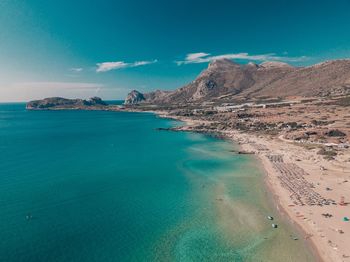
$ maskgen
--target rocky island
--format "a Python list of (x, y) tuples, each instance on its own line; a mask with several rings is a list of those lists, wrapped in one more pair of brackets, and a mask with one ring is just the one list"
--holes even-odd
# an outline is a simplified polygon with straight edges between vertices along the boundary
[(93, 97), (87, 100), (81, 99), (70, 99), (58, 97), (50, 97), (52, 98), (47, 98), (40, 100), (36, 100), (28, 102), (25, 109), (32, 110), (62, 110), (67, 109), (74, 110), (72, 109), (87, 110), (105, 110), (109, 109), (109, 105), (100, 98), (98, 97)]

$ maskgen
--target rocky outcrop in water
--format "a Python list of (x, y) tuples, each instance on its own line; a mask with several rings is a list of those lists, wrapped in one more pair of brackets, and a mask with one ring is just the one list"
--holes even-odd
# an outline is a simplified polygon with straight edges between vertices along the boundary
[(59, 109), (82, 109), (99, 108), (108, 106), (108, 104), (98, 97), (93, 97), (87, 100), (79, 99), (69, 99), (58, 97), (49, 97), (51, 98), (47, 98), (40, 100), (36, 100), (28, 102), (26, 106), (26, 109), (31, 110), (38, 110)]

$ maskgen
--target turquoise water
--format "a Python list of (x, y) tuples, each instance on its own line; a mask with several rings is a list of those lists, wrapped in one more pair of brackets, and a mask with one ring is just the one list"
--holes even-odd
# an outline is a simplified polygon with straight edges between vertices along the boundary
[[(156, 131), (156, 127), (168, 127), (174, 125), (173, 121), (159, 118), (147, 113), (100, 112), (96, 111), (26, 111), (24, 104), (0, 104), (0, 261), (228, 261), (310, 261), (312, 257), (301, 241), (292, 241), (289, 234), (295, 234), (291, 228), (283, 223), (269, 206), (262, 182), (262, 175), (251, 157), (233, 153), (231, 144), (211, 137), (198, 134)], [(266, 214), (274, 214), (281, 226), (278, 230), (271, 229), (271, 223), (265, 219)]]

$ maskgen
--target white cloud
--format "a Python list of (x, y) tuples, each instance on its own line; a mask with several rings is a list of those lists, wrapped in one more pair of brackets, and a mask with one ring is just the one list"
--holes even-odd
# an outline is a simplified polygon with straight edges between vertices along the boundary
[(108, 62), (98, 63), (97, 66), (96, 72), (104, 72), (116, 69), (124, 68), (128, 66), (128, 64), (124, 62), (120, 61), (116, 62)]
[(153, 64), (158, 62), (158, 60), (154, 59), (156, 60), (148, 61), (140, 61), (134, 62), (132, 65), (131, 63), (131, 67), (143, 66), (144, 65)]
[(82, 72), (83, 70), (83, 68), (70, 68), (70, 71), (78, 73), (78, 72)]
[(197, 63), (205, 63), (210, 62), (214, 60), (221, 59), (230, 59), (230, 60), (234, 59), (241, 60), (264, 61), (276, 61), (293, 62), (297, 62), (304, 61), (308, 58), (304, 56), (299, 57), (295, 57), (279, 56), (274, 53), (270, 53), (257, 55), (251, 55), (247, 53), (236, 53), (219, 55), (213, 56), (208, 53), (201, 52), (197, 53), (193, 53), (187, 54), (186, 58), (184, 60), (180, 61), (174, 61), (179, 65)]
[(204, 57), (206, 57), (210, 55), (209, 53), (200, 52), (198, 53), (193, 53), (187, 54), (186, 59), (186, 60), (190, 61), (203, 58)]
[(120, 69), (125, 68), (142, 66), (155, 63), (157, 62), (157, 60), (154, 60), (150, 61), (138, 61), (131, 63), (127, 63), (123, 61), (109, 62), (107, 62), (97, 63), (97, 67), (96, 72), (106, 72), (112, 70)]

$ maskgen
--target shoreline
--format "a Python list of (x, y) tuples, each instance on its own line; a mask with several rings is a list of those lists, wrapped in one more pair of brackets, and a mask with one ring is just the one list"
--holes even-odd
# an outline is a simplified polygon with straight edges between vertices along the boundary
[[(349, 236), (345, 237), (344, 235), (337, 232), (339, 229), (346, 232), (350, 225), (341, 221), (342, 216), (338, 214), (337, 220), (334, 218), (339, 210), (339, 205), (320, 206), (316, 205), (310, 206), (306, 204), (301, 206), (297, 205), (291, 203), (291, 199), (288, 191), (282, 186), (279, 180), (280, 173), (278, 173), (271, 162), (266, 158), (267, 154), (282, 153), (274, 148), (274, 143), (281, 143), (281, 146), (288, 148), (288, 143), (284, 142), (277, 142), (273, 140), (269, 141), (264, 138), (258, 138), (257, 140), (264, 143), (270, 150), (266, 152), (257, 151), (256, 154), (258, 159), (266, 173), (266, 182), (275, 199), (276, 204), (280, 207), (280, 212), (285, 213), (292, 223), (301, 229), (305, 236), (307, 243), (310, 243), (318, 257), (323, 261), (348, 261), (347, 246)], [(302, 166), (305, 173), (303, 176), (305, 183), (311, 183), (318, 185), (318, 172), (319, 166), (312, 163), (311, 167), (306, 166)], [(294, 154), (295, 152), (283, 152), (284, 157), (288, 158), (288, 165), (295, 165), (295, 167), (301, 167), (300, 163), (306, 160), (298, 161)], [(333, 216), (332, 220), (322, 217), (322, 214), (330, 211)], [(244, 149), (252, 147), (248, 144), (241, 144)], [(337, 198), (333, 193), (328, 195), (338, 200), (339, 196)], [(341, 236), (344, 236), (343, 241), (336, 242)], [(296, 148), (302, 153), (309, 152), (298, 148)], [(334, 224), (333, 229), (329, 226), (333, 221)], [(335, 185), (331, 187), (335, 192)], [(319, 191), (311, 189), (318, 194)], [(327, 166), (326, 170), (331, 170)], [(329, 183), (324, 184), (329, 186)]]
[[(259, 155), (253, 154), (259, 167), (262, 171), (264, 176), (263, 178), (264, 186), (267, 191), (267, 196), (270, 206), (281, 216), (285, 223), (292, 227), (302, 238), (298, 240), (303, 242), (302, 243), (307, 245), (311, 253), (315, 259), (315, 261), (326, 261), (318, 250), (317, 245), (313, 242), (311, 238), (304, 238), (308, 234), (302, 226), (290, 216), (287, 210), (283, 205), (280, 200), (280, 198), (276, 192), (273, 186), (270, 182), (269, 176), (269, 172), (264, 165), (263, 161)], [(227, 139), (231, 142), (238, 143), (234, 139), (229, 138)], [(242, 150), (245, 146), (239, 145)]]
[[(147, 111), (155, 114), (159, 117), (173, 119), (183, 122), (185, 125), (176, 129), (175, 131), (187, 131), (198, 132), (206, 134), (214, 134), (220, 137), (236, 144), (245, 152), (254, 153), (257, 160), (264, 172), (264, 184), (271, 198), (273, 206), (279, 213), (283, 217), (303, 236), (303, 242), (307, 244), (316, 261), (350, 261), (350, 254), (347, 253), (347, 244), (350, 240), (349, 236), (339, 233), (345, 231), (350, 233), (350, 230), (343, 230), (350, 228), (350, 224), (345, 222), (341, 223), (340, 215), (335, 226), (342, 229), (329, 229), (327, 218), (323, 218), (321, 214), (330, 210), (335, 211), (340, 207), (334, 202), (330, 207), (327, 202), (326, 206), (310, 205), (304, 204), (299, 206), (292, 203), (290, 193), (281, 184), (280, 178), (281, 174), (274, 168), (273, 164), (268, 158), (269, 156), (282, 153), (276, 148), (276, 144), (283, 147), (290, 149), (291, 145), (287, 142), (278, 138), (270, 140), (264, 137), (253, 134), (243, 134), (236, 130), (226, 131), (196, 130), (194, 125), (204, 123), (199, 120), (194, 120), (188, 117), (178, 117), (172, 116), (164, 111)], [(303, 172), (302, 180), (305, 177), (305, 183), (310, 183), (309, 177), (313, 176), (311, 183), (318, 184), (317, 174), (314, 169), (320, 166), (313, 163), (312, 168), (305, 165), (301, 166), (299, 162), (305, 162), (294, 156), (295, 150), (310, 155), (306, 149), (301, 149), (300, 146), (292, 145), (299, 148), (280, 154), (287, 160), (286, 165), (294, 165)], [(311, 193), (319, 194), (316, 190), (310, 189)], [(339, 236), (343, 236), (342, 241), (336, 241)], [(328, 166), (325, 170), (333, 171)], [(257, 149), (251, 145), (259, 145)], [(342, 208), (350, 210), (348, 206)], [(332, 222), (335, 220), (333, 216)], [(325, 224), (322, 220), (326, 220)], [(335, 216), (334, 212), (331, 213)]]
[[(290, 216), (285, 208), (282, 204), (272, 185), (269, 181), (269, 172), (264, 165), (262, 159), (257, 155), (253, 153), (253, 155), (259, 168), (263, 173), (264, 177), (262, 178), (264, 186), (268, 193), (267, 196), (270, 206), (281, 216), (285, 223), (289, 224), (292, 227), (302, 236), (307, 235), (307, 233), (300, 224), (299, 224)], [(161, 118), (166, 118), (171, 119), (182, 122), (187, 126), (192, 126), (196, 122), (188, 118), (180, 117), (176, 117), (168, 115), (167, 112), (163, 111), (159, 112), (155, 111), (147, 111), (148, 113), (152, 113)], [(311, 253), (315, 259), (315, 261), (326, 261), (318, 250), (316, 245), (313, 241), (309, 241), (303, 237), (303, 243), (307, 244)], [(221, 132), (215, 135), (220, 139), (226, 139), (229, 143), (233, 143), (239, 147), (243, 152), (245, 149), (245, 147), (233, 138), (226, 135)], [(200, 132), (207, 135), (214, 135), (214, 133), (204, 132)]]
[(276, 210), (285, 222), (295, 230), (299, 235), (303, 237), (300, 241), (307, 246), (309, 250), (315, 259), (315, 261), (324, 261), (324, 260), (318, 250), (317, 247), (313, 241), (310, 241), (304, 237), (308, 233), (297, 223), (296, 223), (288, 213), (284, 206), (282, 205), (278, 196), (275, 192), (272, 185), (269, 183), (268, 176), (269, 176), (267, 171), (263, 165), (262, 160), (258, 157), (255, 156), (255, 158), (264, 175), (263, 179), (264, 183), (265, 189), (266, 187), (269, 203), (275, 211)]
[[(206, 128), (212, 123), (220, 123), (209, 120), (194, 119), (189, 116), (173, 116), (166, 110), (151, 110), (124, 109), (108, 111), (151, 113), (158, 117), (172, 119), (185, 124), (171, 128), (165, 128), (160, 130), (196, 132), (215, 136), (219, 138), (229, 140), (242, 149), (241, 153), (254, 154), (264, 172), (264, 181), (265, 187), (271, 197), (272, 206), (298, 231), (303, 235), (303, 242), (308, 245), (316, 261), (337, 261), (350, 262), (350, 252), (347, 247), (350, 242), (350, 222), (345, 222), (345, 217), (350, 217), (350, 151), (348, 150), (337, 156), (337, 160), (329, 161), (318, 154), (315, 148), (311, 149), (287, 139), (282, 135), (276, 136), (265, 134), (260, 134), (254, 131), (243, 132), (233, 128), (222, 130), (215, 128)], [(339, 205), (341, 196), (345, 196), (345, 205)]]

